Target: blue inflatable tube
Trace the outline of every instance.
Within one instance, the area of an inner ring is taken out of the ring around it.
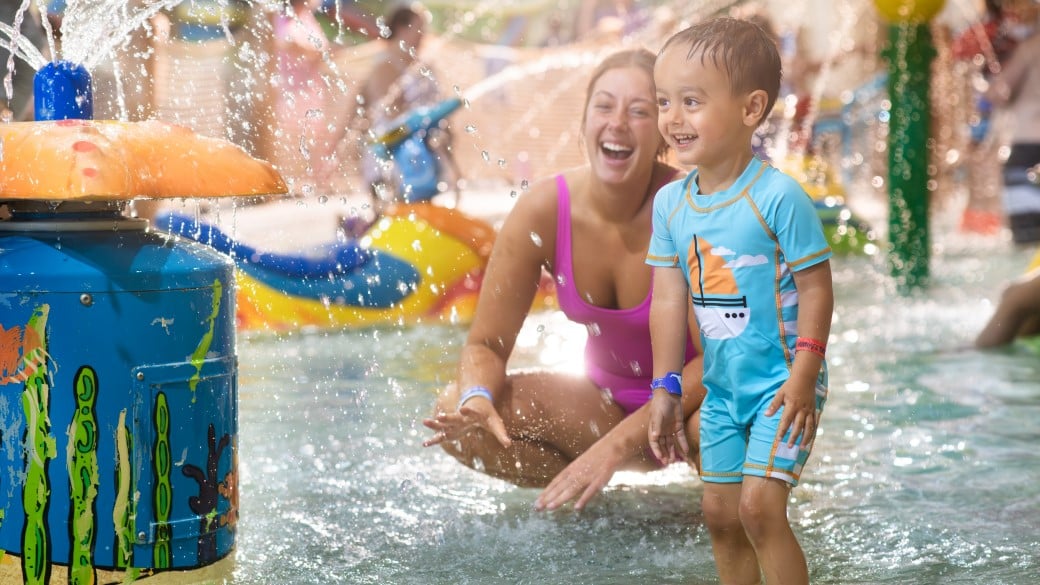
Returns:
[[[343,305],[376,308],[389,308],[407,297],[421,281],[421,276],[413,265],[386,252],[364,249],[354,240],[341,244],[323,246],[314,250],[318,254],[292,255],[264,252],[233,239],[216,227],[173,212],[159,214],[154,223],[159,229],[200,242],[234,258],[237,268],[254,279],[288,296]]]
[[[163,230],[199,241],[262,270],[282,274],[289,277],[308,278],[346,274],[369,261],[369,253],[360,247],[355,239],[342,244],[324,246],[317,250],[318,254],[313,256],[289,255],[262,251],[233,239],[214,226],[200,222],[193,218],[171,212],[161,215],[155,219],[155,225]]]

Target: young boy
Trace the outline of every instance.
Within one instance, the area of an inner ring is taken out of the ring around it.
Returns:
[[[680,402],[683,347],[690,305],[699,323],[704,351],[704,383],[709,391],[701,409],[701,477],[704,482],[703,509],[721,582],[789,584],[808,583],[807,562],[787,519],[787,499],[810,452],[828,387],[824,357],[834,304],[829,260],[831,252],[810,198],[796,181],[752,156],[752,135],[773,106],[779,90],[781,67],[775,44],[759,27],[746,21],[723,17],[696,25],[671,37],[660,50],[654,72],[659,110],[658,128],[681,162],[697,170],[660,190],[654,205],[653,232],[646,262],[655,267],[650,321],[655,379],[648,430],[652,451],[663,461],[672,463],[688,451]]]

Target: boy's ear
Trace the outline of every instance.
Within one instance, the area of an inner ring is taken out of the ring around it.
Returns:
[[[744,113],[744,124],[753,128],[757,128],[767,115],[766,109],[766,105],[768,101],[768,95],[766,91],[760,89],[751,91],[745,98]]]

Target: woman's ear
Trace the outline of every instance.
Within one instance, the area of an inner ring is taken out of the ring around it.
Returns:
[[[744,124],[755,129],[762,123],[768,114],[766,110],[766,105],[768,102],[768,95],[766,91],[760,89],[751,91],[745,98],[744,111]]]

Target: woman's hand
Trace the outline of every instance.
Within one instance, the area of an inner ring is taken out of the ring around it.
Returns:
[[[594,443],[590,448],[557,474],[536,500],[535,505],[536,510],[554,510],[577,498],[573,508],[577,511],[582,510],[588,502],[598,495],[624,461],[619,457],[620,451],[609,445],[609,439],[605,437]]]
[[[502,420],[491,401],[482,396],[478,396],[465,401],[457,411],[448,413],[442,412],[431,418],[423,419],[423,425],[436,432],[431,438],[424,442],[423,446],[428,447],[448,441],[454,441],[477,428],[484,429],[497,439],[504,448],[510,448],[511,442]]]

